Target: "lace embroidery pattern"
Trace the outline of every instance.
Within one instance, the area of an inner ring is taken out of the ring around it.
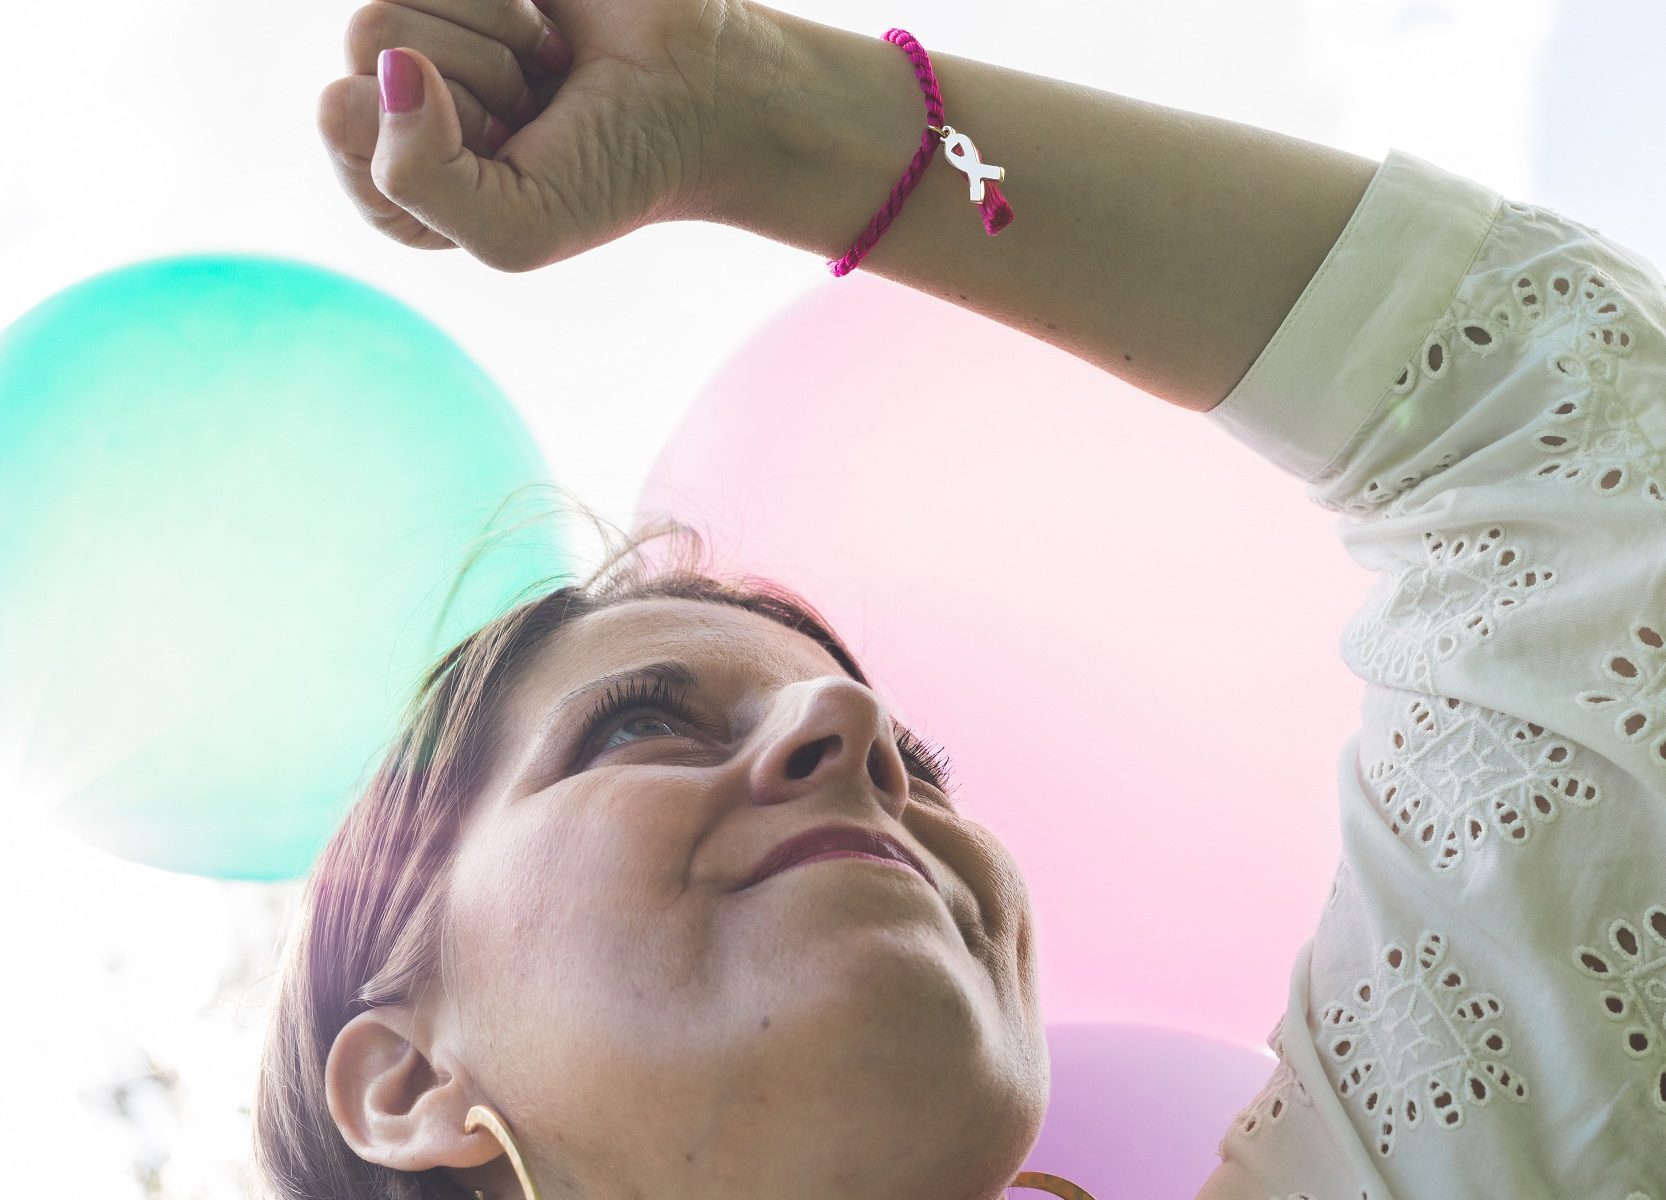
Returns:
[[[1491,638],[1497,621],[1507,619],[1507,611],[1543,594],[1555,581],[1555,571],[1525,562],[1519,549],[1503,544],[1503,528],[1493,526],[1455,533],[1424,532],[1424,563],[1411,565],[1378,582],[1367,604],[1345,629],[1341,649],[1347,664],[1361,677],[1422,692],[1433,692],[1433,665],[1451,659],[1462,646]]]
[[[1525,846],[1534,828],[1555,822],[1563,803],[1591,809],[1603,798],[1600,787],[1574,772],[1579,747],[1534,724],[1448,697],[1414,699],[1407,705],[1402,723],[1390,728],[1391,756],[1370,764],[1366,772],[1388,817],[1391,830],[1411,846],[1427,853],[1430,867],[1445,871],[1461,866],[1495,834],[1502,845]]]
[[[1653,626],[1638,622],[1630,632],[1633,647],[1623,652],[1616,652],[1602,664],[1602,672],[1616,687],[1610,690],[1581,692],[1577,697],[1578,703],[1589,708],[1604,709],[1614,705],[1616,733],[1624,741],[1631,744],[1652,744],[1653,752],[1662,765],[1666,765],[1666,638]]]
[[[1355,515],[1368,515],[1397,500],[1426,480],[1444,471],[1462,456],[1456,451],[1447,451],[1432,465],[1402,476],[1390,484],[1378,479],[1371,480],[1354,499],[1339,504],[1321,500],[1319,505],[1332,511],[1345,512]]]
[[[1313,1102],[1303,1083],[1286,1060],[1283,1038],[1283,1017],[1268,1035],[1267,1044],[1278,1057],[1278,1064],[1273,1074],[1257,1095],[1233,1117],[1216,1150],[1216,1154],[1224,1159],[1227,1141],[1235,1134],[1246,1139],[1255,1136],[1262,1128],[1279,1123],[1290,1110],[1291,1102],[1312,1108]]]
[[[1343,635],[1343,655],[1357,675],[1420,695],[1389,728],[1391,744],[1369,771],[1382,812],[1401,840],[1424,852],[1435,871],[1459,870],[1488,852],[1503,857],[1546,831],[1567,805],[1590,809],[1605,797],[1593,778],[1594,755],[1543,726],[1436,694],[1434,672],[1463,649],[1484,644],[1499,629],[1520,632],[1518,613],[1551,595],[1569,564],[1546,560],[1509,525],[1476,524],[1422,534],[1424,554],[1396,564]],[[1524,487],[1579,489],[1579,495],[1624,499],[1634,515],[1666,518],[1666,423],[1657,384],[1644,391],[1624,371],[1637,342],[1625,297],[1576,245],[1564,255],[1518,271],[1486,269],[1461,290],[1389,387],[1386,406],[1359,436],[1390,435],[1418,416],[1419,388],[1489,388],[1507,371],[1519,385],[1547,397],[1513,442]],[[1378,942],[1370,973],[1318,1016],[1314,1036],[1338,1097],[1358,1114],[1381,1159],[1416,1150],[1421,1126],[1497,1128],[1482,1111],[1498,1096],[1526,1106],[1528,1085],[1509,1060],[1512,1025],[1497,995],[1469,990],[1440,933],[1424,929],[1410,958],[1401,944]],[[1582,919],[1560,941],[1613,1033],[1613,1045],[1641,1070],[1654,1111],[1666,1118],[1666,906],[1647,898],[1640,921],[1616,918],[1599,934]],[[1666,767],[1666,611],[1651,611],[1598,634],[1584,675],[1566,686],[1568,707],[1611,723],[1618,741]],[[1453,433],[1336,499],[1347,456],[1312,480],[1310,498],[1324,508],[1365,517],[1397,516],[1413,510],[1414,490],[1476,450]],[[1280,1121],[1295,1100],[1313,1104],[1282,1056],[1277,1072],[1228,1130],[1246,1138]],[[1538,221],[1563,222],[1561,215],[1506,201],[1511,214]],[[1640,1178],[1625,1200],[1657,1199],[1660,1189]],[[1341,863],[1324,908],[1333,911],[1346,885]],[[1464,379],[1469,360],[1488,358],[1504,348],[1506,357]],[[1657,329],[1658,320],[1639,305],[1637,329]],[[1460,412],[1459,396],[1442,396],[1442,411]]]
[[[1550,280],[1550,291],[1560,297],[1572,296],[1577,334],[1563,350],[1547,359],[1545,369],[1563,380],[1590,385],[1588,389],[1553,406],[1535,433],[1535,445],[1551,459],[1534,472],[1538,478],[1572,483],[1585,480],[1597,494],[1618,495],[1639,484],[1645,497],[1666,506],[1666,453],[1652,446],[1636,415],[1615,387],[1619,359],[1630,354],[1634,344],[1629,328],[1620,322],[1628,312],[1601,272],[1586,271],[1576,288],[1567,273],[1557,273]],[[1520,275],[1515,285],[1536,303],[1543,292],[1530,274]]]
[[[1666,448],[1653,447],[1637,415],[1615,387],[1619,360],[1633,352],[1634,341],[1625,304],[1601,270],[1573,262],[1552,272],[1545,287],[1531,270],[1517,273],[1503,291],[1474,303],[1456,297],[1437,320],[1422,345],[1391,385],[1390,393],[1404,398],[1424,383],[1442,380],[1450,371],[1454,350],[1479,359],[1493,355],[1506,341],[1544,339],[1554,343],[1542,366],[1560,383],[1587,385],[1549,409],[1534,432],[1534,445],[1549,459],[1533,471],[1536,477],[1570,483],[1585,480],[1599,494],[1618,495],[1638,486],[1646,498],[1666,507]],[[1319,499],[1321,507],[1360,516],[1374,515],[1462,457],[1460,450],[1449,450],[1433,463],[1392,480],[1374,479],[1341,503]]]
[[[1444,935],[1426,929],[1419,936],[1414,959],[1394,942],[1382,947],[1373,977],[1358,982],[1346,1002],[1327,1004],[1319,1018],[1321,1051],[1341,1070],[1334,1089],[1341,1099],[1355,1098],[1364,1114],[1376,1123],[1375,1150],[1384,1160],[1392,1157],[1402,1128],[1415,1131],[1428,1121],[1448,1130],[1463,1125],[1467,1105],[1482,1109],[1498,1094],[1520,1104],[1529,1098],[1527,1082],[1503,1060],[1511,1041],[1495,1021],[1505,1014],[1500,999],[1489,992],[1467,992],[1463,971],[1448,963]]]
[[[1642,1063],[1649,1077],[1650,1098],[1656,1111],[1666,1117],[1666,904],[1648,907],[1638,926],[1622,918],[1613,920],[1607,930],[1608,951],[1582,945],[1573,950],[1573,965],[1585,976],[1604,985],[1598,998],[1602,1014],[1621,1028],[1621,1041],[1626,1054]]]

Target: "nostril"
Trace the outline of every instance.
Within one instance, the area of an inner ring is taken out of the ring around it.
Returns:
[[[786,765],[787,773],[794,779],[803,778],[812,772],[821,758],[821,747],[828,741],[838,741],[836,737],[821,739],[803,747],[790,756]]]

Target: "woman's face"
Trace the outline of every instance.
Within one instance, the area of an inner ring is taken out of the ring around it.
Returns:
[[[460,1133],[468,1105],[489,1104],[507,1121],[547,1200],[578,1194],[602,1198],[948,1200],[995,1198],[1022,1166],[1044,1118],[1049,1081],[1045,1035],[1037,1003],[1029,895],[1014,861],[990,832],[958,814],[938,789],[907,774],[888,712],[816,642],[760,615],[727,605],[663,598],[626,603],[563,626],[509,693],[505,748],[465,825],[450,891],[455,934],[446,956],[446,982],[422,1002],[432,1013],[406,1031],[433,1069],[432,1121],[454,1121],[463,1154],[434,1160],[494,1200],[520,1192],[490,1133]],[[745,887],[757,864],[784,839],[830,821],[888,832],[914,850],[936,880],[850,857],[806,864]],[[697,683],[672,689],[695,720],[638,699],[582,739],[584,720],[605,693],[568,697],[610,674],[665,660],[686,665]]]

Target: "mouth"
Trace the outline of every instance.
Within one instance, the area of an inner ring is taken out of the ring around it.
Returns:
[[[787,839],[767,855],[744,884],[742,890],[749,888],[777,873],[814,857],[841,852],[849,852],[899,863],[915,870],[935,888],[936,884],[929,870],[916,854],[897,839],[883,832],[850,825],[833,824],[821,826]]]

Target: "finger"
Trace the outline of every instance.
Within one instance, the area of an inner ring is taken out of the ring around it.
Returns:
[[[368,165],[374,153],[380,122],[380,104],[376,75],[352,75],[332,81],[320,96],[319,129],[332,148],[349,157],[362,160],[368,181]],[[451,78],[444,81],[452,99],[464,137],[464,146],[481,157],[492,157],[514,130],[488,110],[466,87]]]
[[[356,11],[348,24],[346,60],[350,72],[375,77],[378,57],[383,49],[399,46],[416,48],[434,62],[448,82],[458,82],[478,103],[512,127],[518,127],[534,114],[534,103],[518,63],[508,48],[457,24],[401,4],[377,1]],[[471,113],[459,112],[465,132],[475,128]]]
[[[416,49],[398,46],[380,54],[378,83],[383,94],[404,89],[412,102],[404,111],[380,110],[378,134],[369,169],[376,190],[429,228],[463,247],[485,264],[506,271],[530,270],[535,247],[528,241],[523,180],[509,163],[477,155],[464,144],[458,116],[446,82],[432,62]],[[413,69],[408,79],[402,78],[401,61]]]
[[[571,67],[573,58],[570,39],[562,35],[549,18],[549,5],[535,0],[500,0],[484,4],[476,0],[389,0],[397,5],[420,11],[472,31],[505,46],[517,57],[525,74],[562,74]],[[443,74],[447,74],[444,64],[435,59]]]
[[[319,96],[317,122],[339,182],[364,217],[374,227],[396,241],[419,248],[455,248],[455,243],[422,223],[378,190],[370,173],[380,120],[377,78],[357,75],[331,81]],[[511,132],[459,83],[446,81],[462,127],[471,131],[464,143],[472,152],[490,158]]]
[[[346,59],[350,72],[374,77],[380,52],[391,47],[416,47],[434,63],[443,77],[459,82],[488,109],[507,124],[517,128],[535,115],[536,106],[519,63],[507,46],[454,23],[402,5],[379,1],[356,10],[348,25]]]

